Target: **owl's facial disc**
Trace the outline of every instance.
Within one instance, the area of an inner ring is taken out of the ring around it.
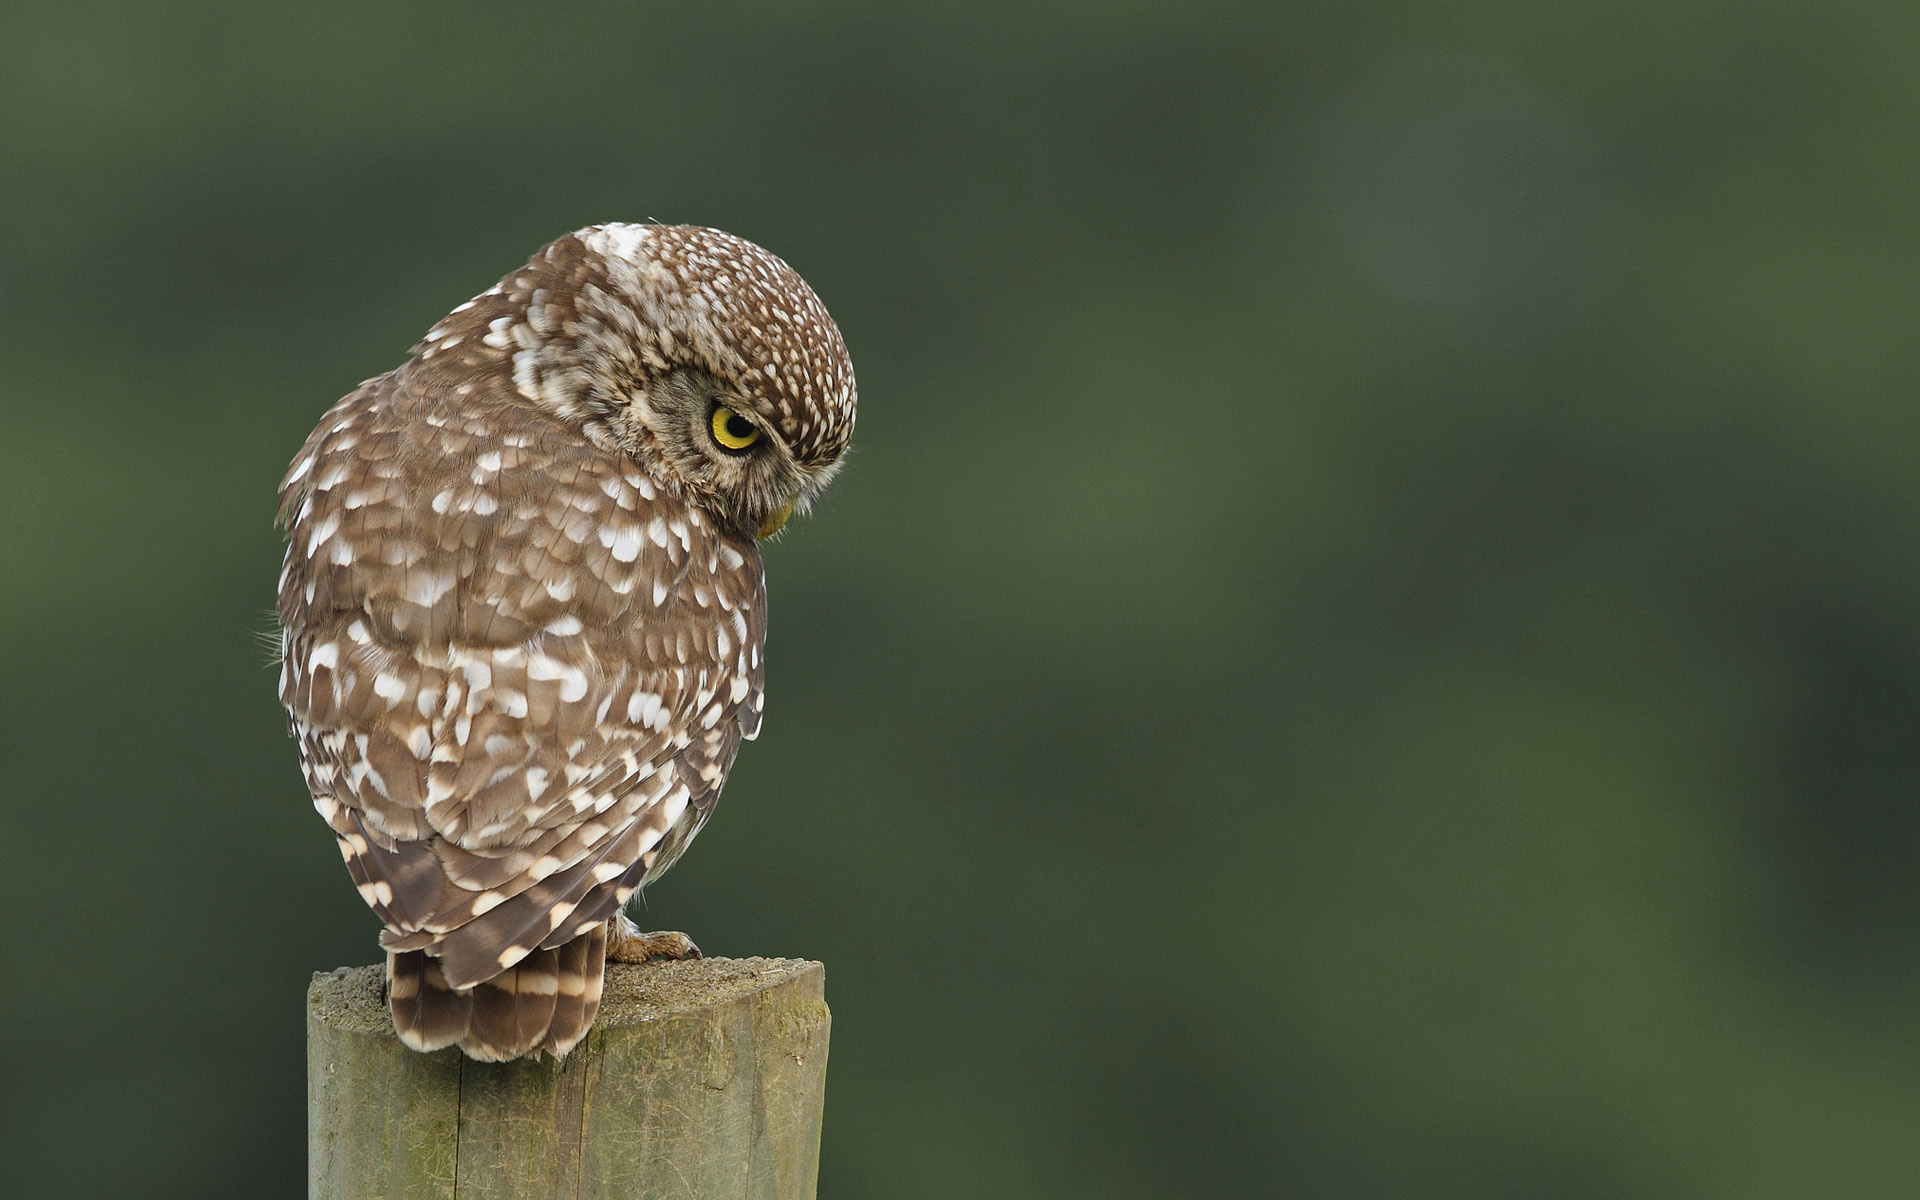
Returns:
[[[774,436],[769,434],[743,412],[718,399],[712,403],[708,421],[708,430],[714,444],[725,454],[736,459],[747,457],[766,447]],[[778,533],[792,516],[800,497],[795,495],[766,512],[760,519],[756,533],[757,538],[765,539]]]
[[[725,454],[738,458],[750,455],[768,442],[769,435],[744,413],[717,399],[711,406],[708,426],[713,442]],[[764,514],[760,519],[756,533],[757,538],[764,539],[777,534],[792,516],[799,498],[796,494]]]
[[[823,480],[796,462],[770,407],[730,381],[698,368],[679,366],[636,387],[626,406],[624,420],[635,426],[630,444],[641,457],[657,457],[660,467],[688,493],[699,498],[707,508],[730,515],[742,531],[765,537],[775,533]]]

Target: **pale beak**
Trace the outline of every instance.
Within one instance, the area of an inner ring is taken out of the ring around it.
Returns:
[[[759,527],[757,537],[764,539],[772,536],[781,530],[793,513],[795,506],[795,501],[790,500],[780,508],[768,514]]]

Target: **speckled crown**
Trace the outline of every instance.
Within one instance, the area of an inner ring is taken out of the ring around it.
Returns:
[[[830,463],[843,453],[853,433],[857,389],[848,350],[824,305],[796,271],[766,249],[722,231],[705,227],[615,223],[588,227],[559,238],[493,288],[454,310],[416,348],[425,359],[465,345],[464,356],[492,350],[512,355],[514,382],[524,396],[564,416],[592,419],[618,402],[622,374],[642,379],[679,366],[696,366],[738,382],[774,420],[798,463]]]

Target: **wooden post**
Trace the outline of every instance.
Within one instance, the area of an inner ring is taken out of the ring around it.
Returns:
[[[592,1200],[714,1197],[801,1200],[815,1195],[830,1020],[820,964],[796,959],[705,959],[637,965],[610,963],[600,1013],[588,1038],[565,1059],[488,1064],[466,1059],[457,1049],[419,1055],[395,1038],[382,994],[382,967],[344,968],[314,977],[308,996],[309,1200]]]

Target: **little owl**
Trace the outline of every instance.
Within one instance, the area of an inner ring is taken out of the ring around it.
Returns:
[[[842,336],[816,296],[790,266],[757,246],[710,228],[610,223],[567,235],[435,325],[401,366],[362,385],[328,410],[284,477],[280,513],[289,541],[279,585],[282,696],[316,808],[332,829],[359,892],[383,923],[391,1017],[403,1043],[422,1052],[455,1044],[476,1060],[568,1051],[584,1037],[598,1010],[605,961],[699,953],[683,934],[639,934],[622,909],[635,891],[670,868],[711,814],[740,742],[761,726],[765,594],[758,540],[774,533],[829,483],[850,441],[857,396]]]

